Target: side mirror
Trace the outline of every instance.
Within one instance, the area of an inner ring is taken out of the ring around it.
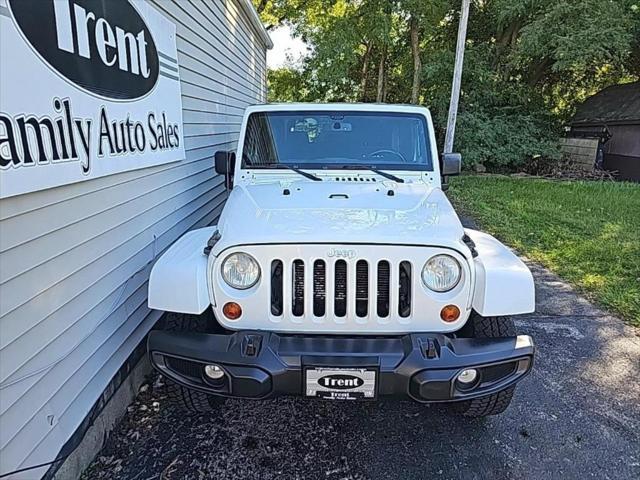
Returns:
[[[233,177],[235,166],[235,153],[230,151],[217,151],[214,156],[214,166],[216,173],[220,174],[225,176],[225,185],[227,189],[231,189],[233,185]]]
[[[462,159],[461,154],[457,153],[444,153],[441,157],[441,174],[443,177],[450,176],[454,176],[459,175],[461,171]]]
[[[214,165],[216,173],[221,175],[225,175],[229,172],[231,160],[232,152],[226,151],[216,151],[214,157]]]

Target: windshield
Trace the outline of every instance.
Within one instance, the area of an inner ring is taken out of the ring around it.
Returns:
[[[371,167],[392,170],[432,170],[432,165],[425,116],[416,114],[369,112],[316,112],[309,111],[300,113],[284,112],[264,112],[251,114],[248,120],[243,149],[242,168],[277,168],[278,163],[303,168],[316,169],[367,168]]]

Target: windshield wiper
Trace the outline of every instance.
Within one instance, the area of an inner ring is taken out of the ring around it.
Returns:
[[[286,164],[279,164],[282,165],[286,168],[291,170],[309,179],[315,181],[322,181],[322,179],[310,173],[300,169],[298,167]]]
[[[403,183],[405,182],[403,178],[397,176],[389,173],[381,171],[376,168],[369,168],[372,172],[376,173],[388,179],[395,181],[399,183]]]
[[[310,173],[300,169],[296,166],[291,165],[283,163],[275,163],[271,164],[260,165],[258,168],[274,168],[278,169],[282,168],[291,170],[311,180],[316,181],[322,181],[322,179]]]
[[[380,170],[372,166],[366,165],[357,164],[355,165],[345,165],[340,168],[345,169],[364,170],[368,170],[388,179],[395,181],[398,183],[405,183],[404,179],[395,175]]]

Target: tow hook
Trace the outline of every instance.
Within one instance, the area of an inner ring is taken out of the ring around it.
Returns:
[[[436,358],[438,355],[438,350],[435,339],[428,338],[425,340],[419,340],[420,344],[422,353],[425,358],[430,359]]]
[[[241,349],[243,356],[249,357],[253,357],[257,356],[260,349],[262,337],[259,335],[245,335],[242,341],[242,347]]]

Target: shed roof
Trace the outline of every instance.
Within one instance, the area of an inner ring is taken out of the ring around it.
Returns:
[[[640,122],[640,82],[611,86],[590,97],[578,107],[577,111],[571,123],[575,126],[584,125],[623,124]]]

